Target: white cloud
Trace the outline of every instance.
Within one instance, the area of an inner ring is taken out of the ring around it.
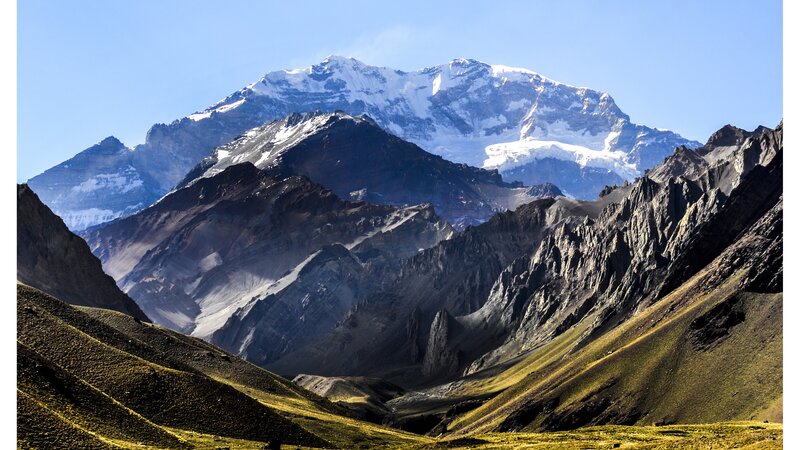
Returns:
[[[429,46],[434,41],[434,31],[401,24],[384,29],[376,33],[362,34],[349,42],[322,49],[307,59],[290,61],[292,67],[304,67],[320,61],[330,54],[355,58],[367,64],[409,70],[415,70],[420,68],[430,51]],[[432,61],[431,64],[438,64],[442,61]]]

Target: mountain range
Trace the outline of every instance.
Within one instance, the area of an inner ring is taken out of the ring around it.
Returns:
[[[130,149],[112,136],[17,188],[17,369],[18,447],[23,448],[388,448],[781,448],[782,419],[783,181],[783,124],[748,131],[726,124],[701,145],[671,132],[633,124],[606,93],[560,84],[530,71],[461,59],[413,73],[374,67],[349,58],[331,57],[308,68],[274,72],[206,109],[149,131],[146,143]]]
[[[261,125],[297,113],[342,111],[353,116],[365,114],[384,130],[450,161],[499,171],[507,181],[520,181],[529,186],[552,182],[569,196],[593,200],[604,187],[630,181],[669,155],[676,146],[696,147],[700,145],[671,132],[633,124],[608,94],[555,82],[529,70],[489,64],[469,59],[457,59],[442,65],[409,72],[371,66],[350,58],[332,56],[307,68],[272,72],[202,111],[167,124],[156,124],[148,131],[145,143],[129,149],[113,136],[28,180],[29,187],[74,231],[124,216],[148,206],[174,188],[195,165],[217,148]]]
[[[449,448],[509,446],[551,438],[514,432],[566,431],[567,448],[578,448],[593,436],[585,426],[629,425],[652,444],[666,431],[683,445],[711,441],[735,448],[748,443],[768,448],[781,437],[767,421],[781,421],[783,124],[773,130],[762,127],[750,132],[726,125],[698,149],[682,147],[635,182],[606,189],[596,201],[581,201],[562,196],[539,198],[457,232],[428,205],[400,207],[345,200],[305,177],[269,164],[261,170],[248,160],[213,169],[216,157],[157,203],[136,214],[87,231],[87,237],[106,268],[157,324],[147,324],[125,303],[75,301],[92,298],[94,285],[107,278],[85,250],[45,271],[20,268],[17,276],[60,295],[73,295],[73,308],[29,286],[18,286],[18,440],[34,447],[72,444],[106,449],[109,442],[140,442],[166,448],[207,448],[210,442],[239,442],[247,448],[280,442],[317,448],[365,446],[407,448],[441,444]],[[24,186],[18,188],[21,241],[37,243],[40,254],[57,255],[78,239]],[[58,273],[85,266],[87,285]],[[731,421],[746,421],[712,429],[673,424]],[[632,442],[616,428],[597,428],[620,442]],[[334,113],[323,117],[352,124],[370,122]],[[239,358],[286,375],[298,374],[293,384]],[[221,348],[161,327],[158,323],[207,339]],[[303,146],[307,158],[326,148]]]

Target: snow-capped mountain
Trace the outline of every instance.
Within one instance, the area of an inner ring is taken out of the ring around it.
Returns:
[[[210,107],[168,124],[155,124],[148,133],[146,142],[133,148],[123,167],[88,156],[67,161],[30,180],[29,184],[52,209],[62,216],[73,229],[100,222],[152,203],[153,192],[145,190],[135,196],[123,188],[102,184],[99,176],[113,176],[126,169],[127,179],[155,180],[153,191],[164,194],[180,181],[193,166],[215,148],[264,123],[297,112],[341,110],[352,115],[368,114],[382,128],[449,160],[480,167],[497,168],[508,181],[519,180],[527,184],[554,183],[566,193],[578,197],[595,197],[603,186],[631,179],[662,160],[677,146],[695,147],[700,145],[671,132],[633,124],[608,94],[555,82],[529,70],[489,64],[469,59],[457,59],[448,63],[411,72],[371,66],[354,59],[333,56],[306,68],[272,72]],[[86,183],[96,186],[103,200],[83,194],[79,187]],[[68,219],[80,212],[80,220]],[[102,213],[90,216],[95,209]],[[71,169],[66,178],[64,168]]]

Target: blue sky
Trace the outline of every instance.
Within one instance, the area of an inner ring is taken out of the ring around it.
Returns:
[[[301,2],[231,1],[149,1],[27,0],[18,2],[18,181],[24,181],[112,134],[130,146],[143,142],[148,128],[156,122],[168,122],[204,108],[269,71],[310,65],[330,54],[350,55],[367,63],[408,70],[444,63],[458,57],[528,68],[559,81],[609,92],[634,122],[671,130],[704,142],[709,134],[728,122],[750,130],[760,124],[774,126],[782,117],[782,26],[780,1],[532,1],[448,2],[305,1]]]

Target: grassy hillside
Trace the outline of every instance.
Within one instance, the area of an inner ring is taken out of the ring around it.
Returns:
[[[688,450],[712,449],[721,450],[731,449],[750,450],[778,450],[782,448],[782,426],[778,424],[765,424],[757,422],[731,422],[727,423],[688,425],[678,425],[658,427],[652,426],[608,426],[590,427],[572,431],[537,433],[493,433],[467,437],[458,437],[441,440],[435,443],[413,447],[421,450],[454,449],[498,450],[507,449],[568,450],[607,449]]]
[[[737,292],[740,273],[708,292],[701,288],[702,272],[680,288],[648,308],[636,317],[584,346],[579,346],[582,337],[579,326],[531,354],[516,365],[497,375],[464,384],[452,394],[472,397],[493,393],[499,393],[481,406],[454,419],[447,427],[458,435],[496,431],[569,429],[601,423],[641,424],[700,423],[731,420],[781,420],[782,390],[782,294],[764,294]]]
[[[589,417],[574,414],[585,404],[603,404],[594,398],[605,394],[616,399],[609,411],[629,411],[634,406],[648,412],[635,420],[639,423],[687,421],[719,411],[720,419],[780,419],[780,296],[735,292],[735,278],[711,292],[696,296],[690,283],[614,331],[585,346],[578,346],[583,328],[579,326],[495,376],[474,377],[451,391],[454,398],[496,395],[482,406],[460,416],[448,425],[452,433],[434,439],[345,417],[336,405],[202,341],[107,310],[72,307],[34,289],[18,285],[18,448],[161,448],[258,449],[277,439],[287,448],[384,448],[388,449],[481,448],[616,448],[701,448],[779,448],[782,441],[781,425],[757,422],[669,426],[603,426],[560,432],[530,433],[546,426],[545,417]],[[691,338],[694,320],[717,310],[734,298],[747,319],[731,328],[728,335],[710,347]],[[519,412],[553,397],[552,414],[520,417]],[[520,433],[496,433],[502,429],[522,429]],[[762,404],[761,410],[742,406]]]
[[[268,443],[280,442],[293,448],[351,448],[365,442],[396,449],[410,444],[431,442],[430,439],[343,417],[335,405],[278,377],[230,355],[211,345],[113,311],[72,307],[30,287],[18,285],[18,444],[20,448],[262,448]]]

